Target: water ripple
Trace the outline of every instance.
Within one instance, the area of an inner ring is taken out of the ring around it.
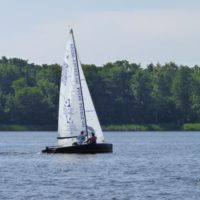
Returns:
[[[55,139],[55,133],[35,133],[19,133],[13,134],[1,133],[2,142],[0,141],[1,152],[0,153],[0,175],[1,179],[0,190],[0,199],[11,200],[58,200],[75,200],[82,199],[97,200],[101,199],[106,200],[172,200],[177,199],[198,200],[200,191],[200,161],[199,157],[200,147],[200,134],[192,133],[127,133],[107,133],[105,137],[114,144],[114,154],[80,155],[50,155],[37,153],[44,147]],[[41,134],[44,139],[44,141],[41,141]]]

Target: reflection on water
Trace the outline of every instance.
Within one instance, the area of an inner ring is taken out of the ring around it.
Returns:
[[[46,200],[83,199],[85,198],[93,200],[98,199],[113,199],[117,200],[138,199],[150,199],[154,200],[159,199],[190,199],[195,200],[199,198],[200,180],[200,161],[199,157],[200,149],[200,133],[155,133],[151,132],[129,133],[116,133],[112,132],[105,134],[107,140],[115,145],[113,154],[91,154],[86,155],[78,154],[41,154],[40,150],[46,146],[55,145],[56,141],[56,133],[38,132],[2,132],[0,135],[0,175],[1,179],[0,188],[0,199],[26,199],[33,200],[37,199]]]

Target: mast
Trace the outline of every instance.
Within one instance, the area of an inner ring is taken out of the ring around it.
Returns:
[[[72,28],[71,27],[70,32],[71,32],[74,45],[76,59],[77,67],[78,74],[80,85],[81,96],[83,104],[83,110],[85,119],[86,131],[87,139],[88,137],[88,135],[87,122],[85,110],[84,100],[83,95],[82,86],[80,77],[79,66],[78,60],[76,47],[75,42],[74,36]]]

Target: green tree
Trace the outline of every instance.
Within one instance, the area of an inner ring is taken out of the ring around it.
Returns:
[[[141,69],[134,75],[133,76],[131,82],[131,86],[132,92],[135,98],[135,104],[134,108],[135,120],[136,123],[142,123],[146,122],[147,123],[151,123],[153,119],[152,116],[152,83],[147,70],[143,70]]]
[[[194,66],[194,68],[192,70],[192,81],[193,79],[191,86],[192,95],[191,96],[191,119],[192,123],[194,121],[200,121],[200,67],[198,66]]]
[[[150,70],[151,79],[153,83],[153,89],[152,93],[153,103],[152,107],[153,109],[153,113],[154,123],[173,123],[176,118],[176,106],[172,99],[172,94],[171,89],[173,80],[176,75],[176,73],[178,68],[174,63],[170,63],[163,66],[159,64],[155,65],[157,66],[151,65],[151,72]]]
[[[179,123],[190,122],[191,106],[191,99],[190,97],[192,92],[191,90],[191,86],[192,80],[191,71],[188,67],[182,66],[181,66],[177,73],[172,85],[173,99],[179,112],[179,114],[177,117],[177,122]]]
[[[16,114],[19,114],[16,117],[20,123],[25,124],[44,124],[46,115],[45,110],[46,112],[45,106],[42,95],[39,90],[35,87],[25,87],[25,88],[18,90],[17,90],[15,95],[16,99]]]

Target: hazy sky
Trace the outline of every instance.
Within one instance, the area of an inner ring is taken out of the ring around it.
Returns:
[[[62,64],[67,36],[68,25],[72,26],[74,30],[76,43],[78,48],[79,57],[83,63],[101,65],[106,63],[125,59],[131,62],[141,63],[144,66],[150,63],[163,63],[171,61],[181,64],[192,66],[196,64],[200,65],[200,0],[96,0],[0,0],[0,56],[15,57],[25,59],[38,64],[48,64],[57,63]]]

